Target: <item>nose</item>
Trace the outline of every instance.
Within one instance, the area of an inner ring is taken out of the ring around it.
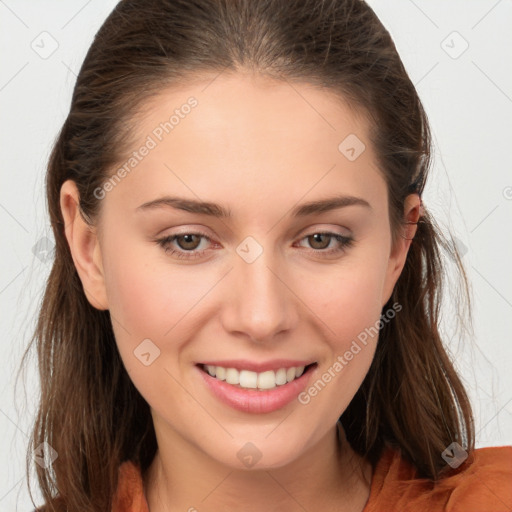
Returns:
[[[236,258],[234,267],[225,285],[228,290],[228,299],[223,308],[222,321],[224,329],[231,334],[239,337],[243,336],[254,342],[263,343],[273,343],[278,335],[284,332],[293,330],[299,319],[298,305],[300,301],[294,293],[289,272],[284,271],[285,266],[278,259],[273,257],[270,250],[264,250],[260,256],[250,263],[241,258]]]

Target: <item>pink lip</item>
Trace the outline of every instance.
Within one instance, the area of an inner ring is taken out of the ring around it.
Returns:
[[[247,370],[259,373],[270,370],[276,371],[281,368],[285,368],[305,366],[312,364],[314,361],[295,360],[285,359],[278,359],[259,363],[248,360],[238,359],[236,360],[206,361],[197,364],[201,364],[215,366],[220,366],[226,368],[235,368],[239,370]]]
[[[209,375],[199,366],[195,366],[209,388],[217,398],[225,404],[243,412],[260,414],[273,412],[285,406],[295,399],[306,387],[312,375],[319,366],[315,365],[307,370],[298,378],[286,384],[268,390],[246,389],[233,385],[227,383]],[[217,364],[219,367],[224,365]],[[297,366],[304,366],[300,364]]]

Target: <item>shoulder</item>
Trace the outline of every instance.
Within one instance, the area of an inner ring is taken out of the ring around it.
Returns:
[[[473,451],[472,457],[468,457],[468,463],[462,471],[439,482],[438,486],[440,490],[446,489],[450,496],[446,510],[452,511],[464,510],[469,512],[476,511],[494,512],[512,510],[512,446],[479,448]]]
[[[363,512],[380,512],[386,510],[442,512],[499,512],[512,510],[512,446],[476,448],[453,474],[435,482],[431,480],[416,478],[415,468],[402,458],[398,452],[389,447],[385,449],[374,470],[371,486],[370,497]]]
[[[125,461],[119,466],[118,473],[118,484],[113,499],[112,512],[129,512],[133,511],[142,512],[148,512],[149,508],[145,498],[143,480],[140,466],[132,461]]]

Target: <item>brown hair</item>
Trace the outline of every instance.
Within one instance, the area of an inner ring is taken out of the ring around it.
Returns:
[[[371,141],[387,184],[393,241],[402,233],[404,198],[412,191],[422,195],[431,161],[431,140],[427,116],[389,34],[370,7],[362,0],[121,0],[98,31],[78,74],[69,112],[51,153],[46,180],[48,208],[56,244],[55,256],[40,309],[36,330],[22,361],[35,341],[37,346],[41,394],[29,452],[46,441],[59,455],[47,469],[36,465],[37,476],[47,510],[93,511],[110,510],[120,462],[134,460],[145,472],[154,457],[157,446],[149,407],[128,377],[116,347],[109,312],[96,309],[87,301],[66,240],[59,198],[61,185],[69,178],[77,182],[81,212],[90,224],[98,218],[100,200],[93,194],[131,145],[130,131],[145,100],[167,87],[187,82],[204,73],[234,72],[245,68],[270,78],[315,84],[337,94],[366,114],[371,121]],[[384,312],[395,302],[403,306],[399,314],[381,329],[375,356],[365,380],[340,419],[353,448],[374,463],[387,443],[395,447],[417,468],[419,477],[441,479],[449,470],[440,454],[454,440],[470,452],[474,449],[474,425],[468,396],[443,346],[438,327],[443,285],[444,259],[440,249],[446,248],[459,270],[466,304],[470,303],[468,282],[455,245],[448,243],[425,208],[401,275]],[[27,479],[32,459],[27,456]]]

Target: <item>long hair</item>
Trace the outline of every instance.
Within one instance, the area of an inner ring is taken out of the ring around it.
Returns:
[[[87,511],[110,510],[120,462],[132,459],[145,472],[158,449],[149,407],[129,378],[117,350],[109,312],[95,309],[87,300],[67,243],[59,198],[61,185],[68,179],[75,180],[80,196],[80,212],[91,225],[97,220],[100,200],[94,194],[131,146],[133,129],[145,101],[166,87],[183,84],[204,73],[235,72],[245,68],[277,80],[312,83],[334,93],[365,113],[371,121],[370,139],[387,186],[391,230],[394,243],[402,233],[404,198],[413,191],[422,195],[431,163],[431,136],[426,113],[389,34],[370,7],[362,0],[121,0],[96,34],[78,75],[73,92],[69,113],[56,139],[48,164],[46,179],[47,205],[56,246],[53,264],[46,285],[36,328],[23,357],[36,344],[41,392],[36,420],[31,434],[29,453],[46,441],[58,455],[49,467],[35,466],[46,511]],[[392,445],[417,468],[419,476],[435,480],[443,477],[449,470],[440,453],[455,440],[470,453],[474,448],[474,424],[468,396],[443,345],[439,329],[444,270],[443,247],[450,250],[465,291],[460,300],[469,306],[470,298],[466,275],[455,246],[447,242],[425,206],[402,273],[383,312],[396,302],[402,306],[400,313],[380,330],[375,356],[365,380],[340,418],[353,449],[374,463],[386,444]],[[27,455],[27,480],[33,460]]]

